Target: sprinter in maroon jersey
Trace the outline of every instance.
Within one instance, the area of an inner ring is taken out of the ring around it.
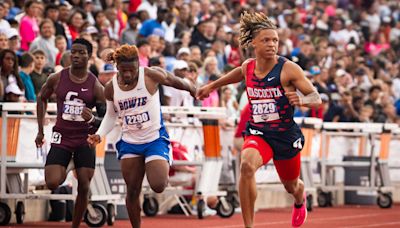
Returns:
[[[45,180],[48,188],[54,190],[64,182],[67,174],[66,169],[71,159],[73,159],[76,171],[78,183],[78,192],[75,204],[72,227],[79,227],[83,214],[86,209],[88,201],[88,193],[91,179],[94,175],[95,161],[95,150],[89,146],[86,140],[89,133],[94,133],[96,126],[100,126],[100,121],[95,118],[91,111],[94,106],[99,107],[105,104],[104,94],[102,85],[92,73],[88,72],[88,61],[92,53],[92,46],[90,42],[84,39],[77,39],[72,43],[71,54],[71,67],[63,69],[62,71],[51,75],[41,89],[37,98],[37,117],[39,130],[35,141],[38,148],[42,147],[44,136],[43,127],[47,105],[47,101],[54,92],[57,100],[57,117],[51,139],[51,148],[47,156],[45,168]]]
[[[277,55],[279,39],[276,27],[263,13],[250,13],[244,12],[241,17],[240,26],[240,45],[245,48],[253,46],[256,58],[246,60],[241,67],[237,67],[226,75],[198,90],[197,97],[202,99],[208,96],[210,92],[225,85],[245,80],[251,113],[245,132],[245,141],[242,149],[239,186],[239,192],[243,218],[245,227],[253,227],[254,215],[254,205],[257,195],[255,176],[256,170],[267,163],[272,158],[281,181],[288,193],[292,194],[295,200],[292,215],[292,227],[299,227],[305,222],[307,215],[304,186],[303,182],[299,179],[300,173],[300,152],[304,144],[304,138],[299,128],[293,119],[293,109],[295,105],[315,106],[321,103],[319,95],[300,67],[296,64],[282,57]],[[300,91],[304,95],[299,95],[296,90]]]

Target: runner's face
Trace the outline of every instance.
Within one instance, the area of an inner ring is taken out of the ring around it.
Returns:
[[[259,32],[256,36],[252,42],[257,57],[258,56],[267,59],[274,58],[278,50],[279,38],[277,31],[273,29],[264,29]]]
[[[131,62],[121,62],[117,64],[117,68],[119,72],[120,73],[118,73],[125,85],[131,85],[137,80],[138,74],[138,61],[135,61]]]
[[[73,44],[71,50],[71,63],[73,67],[79,67],[77,68],[83,67],[87,67],[89,57],[87,49],[85,45],[81,44]]]

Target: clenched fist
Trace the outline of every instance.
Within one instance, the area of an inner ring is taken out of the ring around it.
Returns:
[[[301,102],[300,96],[296,93],[298,92],[292,91],[294,92],[286,92],[285,94],[288,99],[290,104],[293,106],[298,106],[302,105]]]
[[[91,121],[93,117],[92,110],[86,107],[84,107],[82,111],[81,117],[82,115],[82,117],[85,121],[86,122],[90,121],[90,119]]]
[[[196,98],[200,100],[202,100],[208,97],[209,97],[209,95],[212,91],[212,89],[210,85],[204,85],[206,86],[202,86],[199,90],[198,88]]]
[[[87,141],[91,147],[94,147],[92,148],[96,147],[97,144],[101,142],[101,138],[100,135],[96,134],[89,134],[87,140]]]

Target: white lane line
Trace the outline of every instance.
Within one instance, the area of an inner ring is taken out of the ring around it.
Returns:
[[[320,221],[331,221],[348,219],[352,219],[369,217],[382,215],[382,213],[371,213],[369,214],[358,215],[348,216],[340,216],[329,218],[322,218],[312,219],[311,222]],[[290,221],[288,217],[288,221],[270,222],[259,223],[255,223],[254,226],[261,226],[270,225],[285,224],[290,223]],[[216,226],[210,226],[210,228],[228,228],[243,227],[243,225],[241,224],[240,225],[236,225]],[[348,226],[352,228],[359,227],[367,227],[364,225],[362,226]],[[385,213],[385,215],[392,214],[396,214],[396,216],[398,212],[394,212],[392,213]],[[395,223],[399,223],[400,225],[400,221]]]
[[[400,220],[399,222],[392,222],[384,223],[380,223],[365,225],[349,226],[339,227],[342,228],[357,228],[372,227],[381,227],[387,225],[398,225],[400,224]]]

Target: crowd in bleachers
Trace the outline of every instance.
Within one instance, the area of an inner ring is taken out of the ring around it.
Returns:
[[[115,66],[105,61],[107,53],[123,44],[136,44],[139,51],[140,66],[160,66],[172,72],[178,77],[187,78],[201,86],[215,80],[239,65],[246,59],[253,56],[252,50],[239,47],[239,20],[242,11],[262,11],[278,24],[280,39],[279,54],[297,63],[320,92],[323,103],[319,108],[298,108],[294,115],[317,117],[325,121],[388,122],[398,123],[400,113],[400,2],[396,0],[228,0],[72,0],[66,1],[34,0],[0,0],[0,102],[35,102],[37,94],[48,75],[70,65],[69,50],[74,39],[80,37],[91,41],[94,48],[89,70],[104,84],[116,73]],[[243,82],[214,92],[203,102],[194,100],[188,93],[167,87],[160,87],[162,105],[209,106],[226,106],[229,118],[222,126],[235,126],[241,109],[248,103]]]

